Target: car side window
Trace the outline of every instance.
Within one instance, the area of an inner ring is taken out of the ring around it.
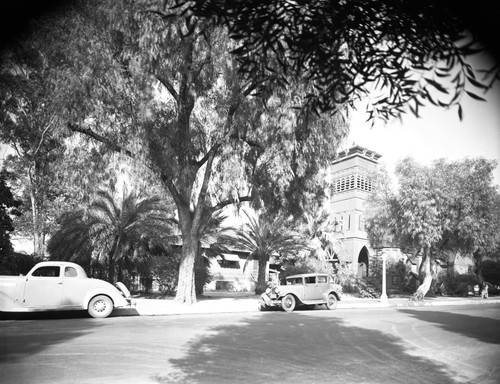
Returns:
[[[76,269],[72,267],[65,267],[65,271],[64,276],[67,277],[77,277],[78,274],[77,273]]]
[[[306,277],[305,279],[305,283],[308,284],[315,284],[316,280],[316,277],[314,276],[309,276],[311,277]]]
[[[327,277],[325,276],[318,276],[318,283],[321,284],[327,283]]]
[[[60,267],[58,266],[44,266],[35,270],[32,274],[32,276],[41,277],[59,277],[60,273]]]

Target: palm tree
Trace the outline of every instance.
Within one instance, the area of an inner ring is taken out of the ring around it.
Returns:
[[[96,198],[88,208],[69,213],[62,217],[60,229],[52,236],[48,244],[48,250],[53,260],[69,260],[88,265],[94,255],[104,256],[108,266],[108,279],[114,283],[116,264],[131,256],[137,254],[149,246],[160,244],[166,244],[172,231],[172,226],[174,222],[161,199],[156,197],[141,199],[134,193],[125,194],[118,203],[109,192],[99,191]],[[119,269],[120,275],[123,270]]]
[[[327,210],[322,210],[314,216],[306,213],[303,218],[305,222],[301,229],[304,236],[308,238],[311,249],[322,262],[326,264],[326,260],[332,260],[336,255],[339,260],[344,258],[345,248],[342,240],[344,236],[343,232],[338,230],[338,222],[331,220],[330,215]]]
[[[302,227],[302,232],[305,236],[311,240],[315,238],[320,237],[325,228],[328,226],[330,217],[329,213],[325,210],[321,210],[314,215],[308,213],[304,213],[304,224]]]
[[[246,268],[249,261],[253,259],[258,261],[258,275],[255,293],[259,294],[265,291],[267,287],[266,280],[266,268],[271,256],[274,255],[284,256],[297,254],[301,251],[307,249],[307,245],[303,238],[287,230],[285,224],[285,220],[282,216],[270,221],[265,215],[259,215],[257,218],[245,212],[248,222],[241,229],[236,231],[236,236],[235,241],[236,245],[251,253],[246,262],[244,268]]]

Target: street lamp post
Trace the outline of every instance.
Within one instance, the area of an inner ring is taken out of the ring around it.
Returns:
[[[382,270],[382,293],[380,297],[380,301],[385,303],[388,301],[388,297],[386,291],[386,257],[385,252],[382,256],[383,261]]]

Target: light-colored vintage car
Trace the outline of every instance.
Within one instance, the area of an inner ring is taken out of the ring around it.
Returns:
[[[310,309],[317,305],[324,305],[331,310],[335,309],[339,300],[341,300],[341,296],[342,290],[340,285],[334,283],[332,278],[326,274],[310,273],[288,276],[286,279],[286,285],[279,285],[269,288],[261,295],[261,299],[258,304],[259,310],[264,310],[275,307],[280,307],[286,311],[291,312],[298,307],[302,307]]]
[[[0,276],[0,312],[20,312],[66,310],[87,310],[91,317],[104,318],[110,315],[115,307],[129,307],[131,303],[130,292],[122,283],[117,283],[116,287],[105,281],[88,277],[81,266],[72,262],[54,261],[47,261],[36,264],[26,276]]]

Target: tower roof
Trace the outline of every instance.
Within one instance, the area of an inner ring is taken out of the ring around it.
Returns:
[[[336,159],[331,163],[334,164],[343,161],[347,160],[349,158],[355,157],[357,156],[362,157],[377,164],[379,158],[383,156],[376,152],[360,146],[359,145],[355,145],[344,151],[339,152]]]

